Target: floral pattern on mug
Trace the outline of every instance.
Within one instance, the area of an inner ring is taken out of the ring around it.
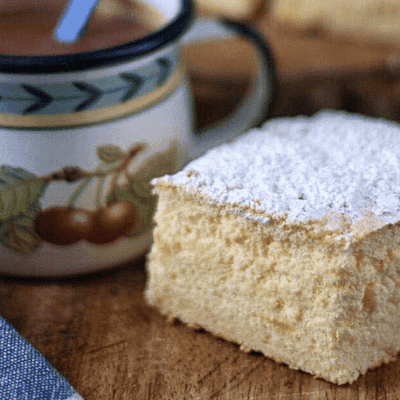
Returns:
[[[98,167],[91,171],[86,171],[78,167],[68,166],[44,176],[39,177],[24,169],[4,165],[0,167],[0,242],[14,252],[26,254],[35,252],[43,241],[56,245],[67,246],[82,240],[98,245],[111,243],[122,237],[134,238],[152,229],[153,223],[152,217],[156,206],[156,198],[151,192],[150,180],[161,175],[174,173],[178,169],[181,157],[178,144],[172,141],[168,149],[149,157],[137,170],[129,171],[129,165],[138,153],[146,148],[145,143],[135,143],[129,149],[124,151],[118,146],[110,144],[97,147]],[[64,206],[41,208],[40,200],[49,185],[65,182],[77,185]],[[98,181],[96,197],[96,211],[75,207],[76,200],[82,195],[89,184],[94,179]],[[104,191],[106,178],[111,178],[111,183],[106,193]],[[121,184],[118,178],[123,175],[124,179]]]

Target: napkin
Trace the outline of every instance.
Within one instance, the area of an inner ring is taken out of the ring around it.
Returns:
[[[57,372],[52,365],[13,328],[5,320],[0,317],[0,399],[15,400],[83,400],[66,379]]]

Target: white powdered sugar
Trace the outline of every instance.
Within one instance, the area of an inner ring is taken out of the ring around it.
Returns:
[[[353,224],[368,212],[373,212],[384,224],[397,222],[400,217],[400,125],[392,122],[336,111],[322,111],[312,117],[281,118],[269,121],[259,129],[254,129],[232,142],[213,149],[189,164],[181,171],[172,176],[167,176],[153,180],[153,184],[161,180],[194,189],[220,202],[235,203],[276,215],[287,215],[287,222],[302,221],[322,217],[329,211],[348,216]]]

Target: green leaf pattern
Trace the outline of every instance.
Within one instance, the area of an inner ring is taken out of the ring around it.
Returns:
[[[39,179],[33,174],[21,168],[17,168],[4,165],[0,167],[0,242],[10,249],[20,253],[26,254],[35,251],[40,244],[41,240],[36,234],[33,228],[33,221],[36,215],[40,210],[39,198],[42,196],[48,184],[46,181]]]
[[[4,221],[15,216],[28,213],[31,208],[38,200],[43,193],[47,185],[46,181],[38,179],[35,175],[21,168],[16,168],[4,165],[0,167],[0,221]]]
[[[112,163],[122,160],[125,155],[125,154],[122,149],[118,146],[114,145],[106,145],[102,146],[97,147],[97,155],[99,159],[105,163],[109,164]]]
[[[150,181],[154,178],[168,174],[176,173],[178,169],[182,167],[184,158],[183,152],[180,148],[178,141],[171,141],[170,145],[166,151],[157,153],[152,157],[147,159],[132,175],[132,180],[145,181]]]
[[[12,250],[19,253],[26,254],[34,252],[41,244],[41,240],[34,230],[33,225],[33,220],[41,208],[38,202],[31,206],[30,210],[25,214],[21,214],[12,217],[0,223],[0,242],[7,247]]]

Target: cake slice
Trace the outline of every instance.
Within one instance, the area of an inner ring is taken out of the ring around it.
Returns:
[[[211,150],[176,174],[153,180],[154,190],[159,196],[153,247],[148,256],[148,280],[145,294],[149,304],[158,308],[163,314],[203,328],[214,334],[241,345],[244,350],[254,349],[277,361],[337,384],[351,383],[368,370],[393,360],[400,349],[400,174],[400,127],[397,123],[340,112],[324,111],[310,117],[283,118],[269,121],[261,128],[250,131],[233,142]]]
[[[355,0],[351,1],[345,0],[271,0],[267,2],[270,14],[285,30],[288,28],[302,31],[306,34],[315,31],[327,36],[342,38],[365,45],[378,45],[398,47],[400,36],[400,2],[396,0]]]

